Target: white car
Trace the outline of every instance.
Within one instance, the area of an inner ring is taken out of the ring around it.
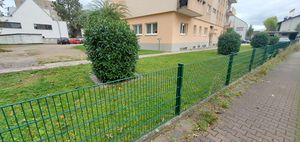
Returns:
[[[300,39],[300,32],[299,32],[296,37],[296,39]]]
[[[290,39],[287,37],[281,37],[279,40],[279,42],[290,42]]]

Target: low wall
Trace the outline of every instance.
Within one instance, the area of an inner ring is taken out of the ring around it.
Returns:
[[[44,44],[57,44],[57,38],[44,38],[42,39]]]
[[[43,43],[43,39],[41,34],[2,34],[4,35],[0,35],[0,44],[39,44]]]
[[[154,43],[156,44],[150,43],[140,43],[140,45],[141,49],[152,50],[156,50],[165,51],[174,52],[187,50],[198,49],[205,48],[216,47],[216,43],[213,43],[210,47],[208,42],[195,42],[193,43],[183,43],[171,44],[167,44],[161,43],[159,46],[159,43]]]

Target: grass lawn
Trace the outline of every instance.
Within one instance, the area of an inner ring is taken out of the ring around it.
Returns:
[[[245,51],[253,49],[252,48],[250,44],[244,44],[246,45],[242,45],[240,51],[240,52]]]
[[[42,138],[61,141],[73,141],[84,140],[97,141],[100,139],[106,141],[116,140],[117,141],[132,141],[150,130],[174,117],[174,110],[176,89],[177,71],[177,63],[185,63],[184,69],[182,105],[182,110],[186,110],[187,108],[223,87],[225,80],[228,62],[228,56],[217,55],[216,50],[203,51],[139,59],[137,66],[137,72],[143,75],[130,81],[112,85],[88,87],[54,96],[32,101],[15,107],[7,107],[3,110],[9,119],[10,127],[18,127],[19,123],[31,125],[28,127],[22,127],[25,137],[25,141],[31,140],[36,141]],[[4,74],[0,75],[0,92],[1,98],[0,105],[21,101],[43,96],[61,91],[66,91],[95,84],[90,79],[91,65],[80,65],[78,66],[68,67],[38,71],[31,71],[25,72]],[[233,72],[240,72],[245,73],[248,69],[249,58],[251,54],[250,47],[243,47],[241,54],[236,57]],[[12,132],[17,140],[22,140],[22,133],[20,134],[18,129],[13,129]],[[7,129],[4,117],[0,114],[0,129]],[[2,135],[6,141],[10,141],[11,136],[9,131],[5,131]],[[238,77],[244,74],[234,74],[233,77]],[[14,116],[12,112],[16,112],[16,118],[11,116]],[[17,124],[16,119],[21,121]]]
[[[0,53],[3,52],[12,52],[10,50],[2,49],[0,45]]]
[[[141,49],[139,52],[139,55],[144,55],[153,54],[157,54],[162,53],[162,51],[152,50],[145,50]],[[80,51],[86,52],[86,48],[82,45],[78,45],[80,46],[76,46],[73,48],[77,49],[82,50]]]
[[[85,86],[94,85],[90,78],[91,69],[91,65],[80,65],[78,66],[66,67],[60,68],[37,71],[29,71],[16,73],[2,74],[0,76],[0,94],[6,94],[0,100],[0,105],[16,102],[47,95],[48,94],[56,93],[60,91],[66,91]],[[186,64],[191,63],[195,63],[211,58],[222,57],[222,55],[218,55],[215,50],[209,50],[205,51],[195,52],[153,57],[147,58],[143,58],[138,61],[137,67],[137,71],[139,74],[152,72],[163,69],[172,68],[176,67],[178,63],[182,63]],[[249,50],[248,46],[243,47],[241,51]]]

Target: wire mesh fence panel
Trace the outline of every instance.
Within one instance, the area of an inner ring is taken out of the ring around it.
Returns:
[[[248,51],[241,52],[234,56],[233,64],[232,67],[231,78],[231,82],[234,82],[235,81],[244,75],[249,72],[249,67],[251,59],[252,53],[252,51],[250,50]]]
[[[169,69],[143,75],[125,80],[117,81],[121,83],[99,85],[45,97],[29,101],[1,107],[0,124],[1,141],[101,141],[131,141],[143,135],[161,124],[174,117],[175,97],[176,90],[177,68]]]
[[[198,63],[190,64],[185,65],[184,69],[183,86],[182,106],[183,110],[185,110],[194,104],[202,100],[212,93],[213,93],[223,86],[226,78],[226,71],[228,62],[228,58],[225,56],[221,57],[208,60],[203,61]]]
[[[254,69],[263,64],[264,54],[264,49],[262,48],[256,48],[256,52],[254,58],[254,63],[253,61],[252,69]]]

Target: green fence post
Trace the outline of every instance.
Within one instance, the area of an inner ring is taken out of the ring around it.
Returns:
[[[256,48],[253,48],[252,54],[249,66],[249,72],[251,72],[254,60],[256,52]]]
[[[267,58],[267,55],[268,47],[267,45],[264,49],[263,60],[262,64],[266,62]]]
[[[177,82],[176,98],[175,114],[176,115],[180,115],[181,103],[182,90],[183,78],[183,72],[184,64],[178,64]]]
[[[280,47],[278,43],[275,48],[274,58],[275,57],[276,57],[279,52],[279,47]]]
[[[225,85],[227,86],[230,84],[232,69],[233,62],[234,56],[237,54],[235,53],[231,53],[229,57],[229,60],[227,73]]]

